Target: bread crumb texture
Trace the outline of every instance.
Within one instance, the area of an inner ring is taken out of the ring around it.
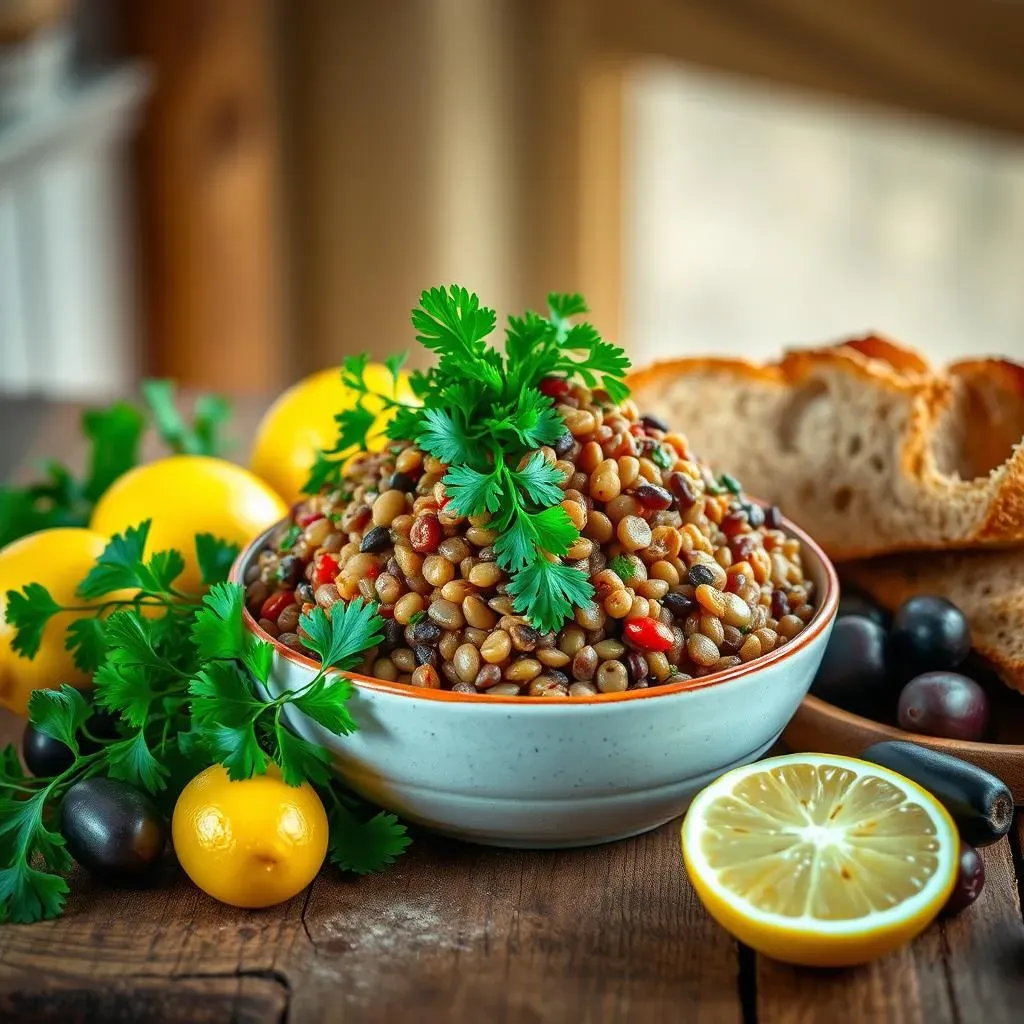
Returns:
[[[698,457],[740,479],[746,491],[774,505],[814,536],[836,562],[918,550],[940,551],[1010,545],[1024,540],[1024,367],[1001,360],[970,360],[939,370],[931,368],[920,355],[883,337],[872,335],[830,347],[789,351],[776,363],[760,364],[734,359],[690,358],[661,362],[634,374],[629,381],[639,410],[663,416],[686,435]]]

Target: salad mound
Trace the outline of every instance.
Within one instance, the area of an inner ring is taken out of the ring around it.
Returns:
[[[684,436],[656,417],[640,415],[623,381],[629,360],[590,325],[570,320],[586,310],[579,296],[550,295],[550,315],[510,318],[504,357],[484,342],[496,319],[473,295],[455,288],[425,292],[413,319],[420,341],[440,356],[435,369],[411,376],[419,405],[376,396],[365,384],[366,356],[346,362],[346,383],[362,397],[356,407],[338,414],[339,444],[320,458],[309,485],[315,492],[296,505],[247,572],[245,604],[265,631],[299,653],[311,654],[299,619],[306,611],[361,599],[376,603],[384,622],[384,640],[365,655],[362,672],[381,679],[472,694],[585,697],[684,681],[756,659],[796,637],[813,615],[813,586],[802,570],[800,543],[782,533],[779,509],[762,510],[728,474],[716,475],[691,452]],[[388,407],[390,445],[381,452],[366,451],[366,438],[377,420],[370,400]],[[388,362],[396,376],[401,360]]]

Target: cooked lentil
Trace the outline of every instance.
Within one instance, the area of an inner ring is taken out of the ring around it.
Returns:
[[[686,681],[757,659],[797,636],[814,614],[814,586],[804,575],[799,542],[782,534],[778,508],[763,510],[744,497],[733,478],[714,475],[692,455],[684,437],[653,416],[640,416],[631,402],[611,407],[582,386],[572,386],[557,401],[567,432],[541,453],[564,477],[564,510],[580,534],[565,559],[588,575],[596,594],[556,633],[541,633],[515,611],[493,549],[497,535],[484,516],[465,519],[451,511],[442,481],[448,467],[408,443],[355,457],[347,466],[344,487],[308,498],[296,507],[246,574],[246,605],[265,631],[304,654],[299,616],[315,604],[325,609],[361,595],[377,602],[385,622],[383,643],[367,655],[362,671],[390,681],[477,694],[587,697]]]

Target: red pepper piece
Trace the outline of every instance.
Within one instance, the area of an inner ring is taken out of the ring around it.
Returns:
[[[624,636],[631,643],[637,647],[647,650],[664,652],[672,647],[674,640],[674,634],[668,626],[650,617],[640,617],[626,622],[624,629]]]
[[[300,527],[305,528],[314,522],[324,518],[324,514],[319,512],[314,513],[307,513],[302,515],[296,516],[295,521]]]
[[[556,400],[564,397],[568,395],[571,389],[570,383],[566,378],[551,376],[541,380],[538,386],[540,391],[547,396]]]
[[[283,610],[295,603],[294,592],[290,590],[284,590],[270,595],[264,602],[261,608],[260,617],[275,622]]]
[[[339,572],[339,565],[336,559],[330,554],[323,554],[317,563],[313,576],[313,582],[314,586],[319,586],[323,584],[329,584],[334,582]]]

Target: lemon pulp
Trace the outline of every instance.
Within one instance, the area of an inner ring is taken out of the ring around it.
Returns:
[[[955,881],[957,830],[940,804],[913,783],[887,770],[852,759],[819,755],[790,755],[735,770],[710,786],[695,799],[683,828],[684,856],[688,871],[709,912],[746,943],[777,958],[800,963],[852,964],[884,953],[923,929],[942,907]]]

